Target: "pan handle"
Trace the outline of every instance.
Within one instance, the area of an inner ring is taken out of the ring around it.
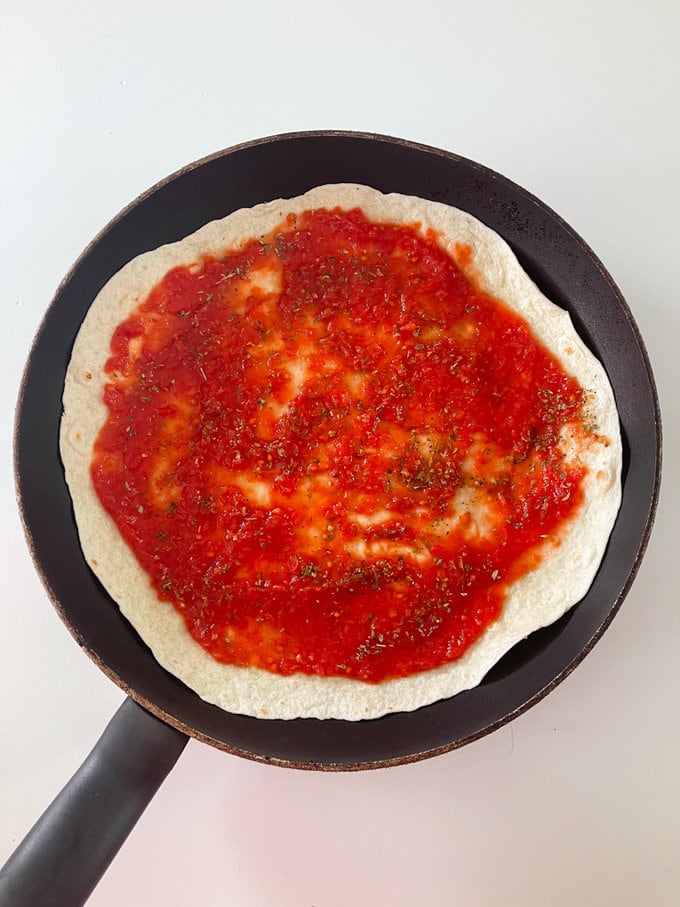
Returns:
[[[0,907],[73,907],[84,904],[183,750],[188,738],[179,731],[153,716],[128,697],[121,705],[86,760],[37,822],[0,872]]]

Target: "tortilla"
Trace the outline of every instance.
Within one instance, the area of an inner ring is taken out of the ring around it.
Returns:
[[[278,200],[239,211],[205,226],[183,240],[140,255],[114,275],[93,302],[76,339],[65,382],[60,447],[82,547],[89,565],[160,663],[206,700],[230,712],[269,718],[369,719],[395,711],[409,711],[474,687],[512,646],[535,630],[553,623],[585,595],[599,567],[620,503],[621,444],[614,397],[603,368],[579,338],[567,313],[548,301],[528,277],[503,239],[470,215],[451,206],[396,194],[384,195],[368,187],[344,184],[318,187],[295,199]],[[419,224],[422,234],[435,230],[440,244],[477,286],[524,318],[538,340],[587,393],[589,420],[598,427],[593,443],[572,449],[565,438],[566,457],[578,460],[586,470],[581,507],[543,556],[538,566],[509,587],[500,617],[455,661],[421,672],[374,683],[338,676],[316,676],[305,673],[284,675],[254,667],[238,667],[216,661],[188,633],[182,616],[159,597],[94,490],[90,472],[94,445],[108,414],[102,395],[109,377],[104,369],[115,328],[135,310],[172,267],[192,265],[207,255],[219,256],[275,229],[288,216],[317,208],[359,209],[374,223]],[[472,250],[470,255],[461,255],[461,248]]]

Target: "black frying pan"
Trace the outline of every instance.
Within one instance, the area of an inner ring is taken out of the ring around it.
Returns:
[[[237,755],[290,767],[351,770],[392,765],[435,755],[465,744],[505,724],[542,698],[572,671],[607,628],[634,579],[649,536],[658,493],[660,469],[660,418],[652,374],[640,335],[621,293],[588,246],[548,207],[515,184],[480,165],[442,151],[383,136],[333,131],[282,135],[238,146],[193,164],[154,187],[114,219],[84,252],[60,287],[44,319],[29,358],[19,402],[16,432],[16,475],[21,508],[33,557],[54,605],[82,648],[129,696],[86,763],[0,874],[0,904],[81,904],[183,748],[187,734]],[[416,711],[363,722],[303,720],[268,721],[226,713],[204,702],[158,665],[89,569],[81,553],[58,452],[62,386],[73,340],[89,305],[107,279],[136,254],[179,239],[213,219],[272,198],[295,196],[320,183],[355,182],[453,204],[474,214],[506,239],[527,271],[547,296],[570,312],[578,331],[606,368],[616,396],[624,442],[623,501],[603,563],[586,597],[556,624],[529,637],[507,654],[476,689]],[[72,872],[73,850],[86,838],[88,849],[77,854],[77,873]]]

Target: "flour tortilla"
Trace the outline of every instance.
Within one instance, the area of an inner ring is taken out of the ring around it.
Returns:
[[[60,447],[82,546],[89,565],[160,663],[206,700],[230,712],[275,719],[306,717],[360,720],[420,707],[476,686],[504,653],[530,633],[555,621],[586,594],[601,561],[620,503],[621,444],[614,396],[603,368],[577,336],[568,314],[547,300],[527,276],[502,238],[470,215],[453,207],[399,194],[384,195],[366,186],[344,184],[318,187],[293,200],[277,200],[237,212],[205,226],[183,240],[138,256],[113,276],[94,300],[78,335],[66,377]],[[254,668],[239,668],[215,662],[187,632],[182,618],[170,604],[159,601],[147,577],[99,501],[89,476],[93,444],[108,415],[101,396],[107,379],[104,369],[113,330],[139,305],[172,266],[193,264],[205,255],[220,255],[274,229],[288,214],[321,207],[360,208],[372,221],[415,223],[441,232],[440,244],[455,258],[455,243],[468,244],[474,252],[468,271],[485,292],[504,301],[528,322],[536,336],[589,394],[589,415],[606,443],[595,443],[578,454],[588,468],[583,505],[555,547],[551,544],[539,567],[509,588],[502,616],[455,662],[409,677],[373,684],[345,678],[323,678],[305,675],[282,676]]]

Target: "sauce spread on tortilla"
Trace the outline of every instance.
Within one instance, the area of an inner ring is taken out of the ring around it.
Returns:
[[[92,475],[97,494],[151,579],[160,599],[179,609],[192,636],[218,661],[288,674],[340,675],[373,682],[422,671],[458,658],[500,614],[507,587],[537,565],[582,500],[583,468],[566,460],[563,447],[582,438],[583,391],[508,307],[481,292],[431,235],[414,226],[370,223],[361,212],[323,209],[288,218],[278,230],[237,250],[171,270],[113,335],[105,399],[110,415],[95,445]],[[463,267],[469,266],[473,250],[459,245],[455,255]]]

